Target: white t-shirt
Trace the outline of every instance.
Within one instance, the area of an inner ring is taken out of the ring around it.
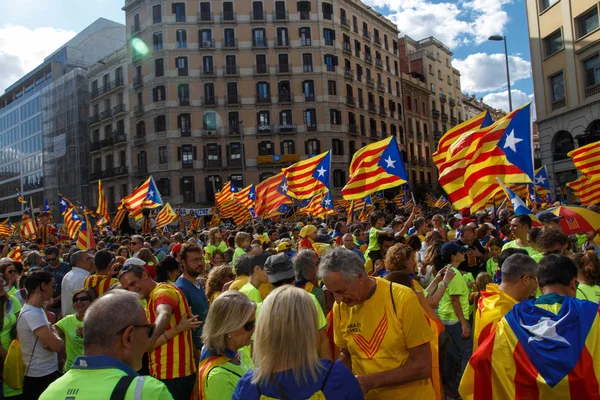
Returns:
[[[73,267],[63,278],[61,285],[61,309],[63,317],[70,315],[75,313],[73,306],[72,299],[74,292],[84,287],[85,278],[91,274],[87,271],[78,267]]]
[[[20,344],[23,360],[25,366],[26,376],[33,377],[42,377],[50,374],[58,370],[58,360],[57,353],[44,349],[44,343],[38,339],[36,344],[37,337],[34,333],[35,330],[43,326],[50,324],[43,309],[25,304],[21,310],[17,326],[17,333]]]

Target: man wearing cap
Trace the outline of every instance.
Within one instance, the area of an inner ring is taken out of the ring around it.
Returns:
[[[502,247],[502,251],[509,248],[519,248],[527,251],[527,252],[537,263],[542,257],[542,255],[530,246],[527,238],[532,226],[532,219],[527,215],[520,215],[512,218],[510,222],[511,230],[516,239],[507,243]]]
[[[288,239],[282,239],[278,245],[277,245],[276,249],[278,253],[283,253],[287,255],[290,259],[294,257],[297,253],[296,251],[292,249],[292,245]]]
[[[269,282],[275,287],[279,287],[288,284],[294,284],[295,280],[295,275],[293,263],[285,254],[281,253],[267,258],[265,265],[265,269]],[[308,293],[311,297],[317,310],[319,331],[320,340],[319,349],[320,358],[333,360],[329,339],[326,331],[327,325],[327,321],[320,305],[314,294]]]
[[[52,244],[56,243],[58,240],[56,236],[57,232],[57,229],[49,223],[50,213],[43,211],[38,215],[40,220],[39,225],[37,230],[38,236],[41,240],[43,245]]]
[[[300,231],[300,236],[302,239],[299,246],[299,250],[312,250],[313,248],[312,244],[314,243],[317,238],[318,234],[317,228],[313,225],[310,224],[303,227]]]
[[[563,217],[562,216],[558,216],[554,214],[550,211],[544,211],[540,213],[537,216],[540,221],[546,227],[550,227],[558,230],[562,232],[562,228],[559,222]]]

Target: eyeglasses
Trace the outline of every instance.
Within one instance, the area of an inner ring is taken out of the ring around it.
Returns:
[[[248,321],[243,327],[245,331],[250,332],[254,330],[255,328],[256,320],[250,320],[252,321]]]
[[[91,298],[87,296],[83,297],[78,297],[73,299],[73,304],[80,302],[91,301]]]
[[[57,257],[52,258],[46,257],[45,256],[45,260],[48,262],[53,262],[57,260]]]
[[[153,336],[155,329],[155,324],[131,324],[133,325],[128,325],[119,331],[117,333],[118,336],[122,335],[128,327],[132,327],[135,329],[140,329],[144,328],[147,329],[147,335],[149,339]]]

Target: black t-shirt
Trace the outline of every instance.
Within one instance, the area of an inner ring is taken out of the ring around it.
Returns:
[[[465,261],[458,266],[458,270],[463,271],[470,272],[475,279],[479,272],[485,272],[485,264],[481,257],[476,257],[465,253]],[[485,254],[486,250],[481,244],[478,240],[474,240],[473,244],[469,245],[465,244],[460,239],[455,242],[460,246],[467,246],[471,250],[478,250],[481,254]]]

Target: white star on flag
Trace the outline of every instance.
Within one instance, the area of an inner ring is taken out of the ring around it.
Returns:
[[[283,191],[286,192],[288,191],[288,185],[284,183],[282,186],[280,186]]]
[[[542,176],[539,176],[535,178],[536,184],[538,183],[540,184],[544,184],[546,182],[546,178]]]
[[[384,160],[386,162],[387,166],[387,168],[395,168],[395,166],[396,160],[392,160],[390,155],[388,158]]]
[[[506,140],[505,144],[503,148],[506,149],[507,147],[511,149],[512,151],[516,153],[516,145],[521,142],[523,141],[523,139],[517,138],[515,138],[514,133],[514,128],[510,133],[506,139]]]
[[[248,197],[251,199],[254,199],[254,193],[250,192]]]
[[[329,206],[331,204],[331,200],[329,199],[325,199],[324,202],[326,206]]]
[[[321,177],[323,176],[324,177],[326,172],[328,171],[326,170],[322,165],[320,169],[316,170],[319,174],[318,176]]]
[[[152,190],[148,192],[149,196],[152,197],[153,197],[154,193]]]
[[[63,200],[61,200],[61,204],[62,206],[66,206],[68,204]]]

